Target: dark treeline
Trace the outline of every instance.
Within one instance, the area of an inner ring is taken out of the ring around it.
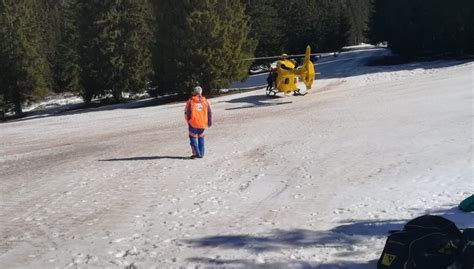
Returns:
[[[247,8],[252,28],[251,36],[259,41],[254,55],[259,56],[275,55],[284,52],[295,54],[302,54],[306,45],[310,45],[314,51],[324,52],[337,50],[345,45],[360,43],[364,41],[370,7],[370,0],[289,0],[285,1],[271,0],[242,0]]]
[[[367,26],[370,0],[290,0],[286,1],[268,0],[91,0],[0,0],[0,112],[22,113],[22,106],[53,93],[72,92],[83,97],[87,103],[97,98],[112,96],[115,101],[121,101],[123,93],[141,93],[145,91],[158,95],[173,93],[188,93],[198,81],[207,92],[229,85],[232,81],[244,79],[252,62],[240,59],[262,56],[278,55],[282,53],[302,53],[309,43],[315,52],[339,50],[343,45],[362,43]]]
[[[336,51],[343,46],[363,42],[367,32],[370,43],[387,42],[392,49],[404,56],[459,54],[474,53],[474,0],[456,0],[451,2],[440,0],[286,0],[117,0],[0,0],[0,117],[6,111],[21,114],[23,105],[52,93],[71,92],[82,96],[87,103],[96,98],[112,96],[116,101],[121,101],[123,93],[141,93],[148,90],[155,95],[171,93],[187,93],[198,81],[206,91],[226,86],[232,81],[244,79],[251,62],[240,59],[262,56],[273,56],[283,53],[300,54],[310,44],[314,52]]]
[[[410,57],[414,57],[424,55],[458,55],[472,53],[474,52],[474,1],[470,0],[455,0],[451,1],[439,0],[374,0],[372,13],[370,17],[368,37],[371,42],[375,43],[387,41],[389,46],[396,52],[403,56]]]

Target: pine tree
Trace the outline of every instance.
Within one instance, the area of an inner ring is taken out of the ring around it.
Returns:
[[[366,32],[366,37],[369,43],[373,44],[377,44],[387,40],[383,36],[382,37],[383,33],[382,29],[387,26],[385,26],[385,22],[382,20],[381,15],[383,11],[382,7],[383,1],[371,0],[370,5],[371,5],[369,15],[368,28]]]
[[[289,53],[296,54],[301,54],[302,50],[309,44],[314,51],[332,51],[337,50],[348,43],[348,39],[351,28],[348,11],[345,5],[345,1],[337,0],[288,0],[279,4],[279,12],[280,18],[284,19],[286,23],[285,34],[286,38],[284,46]]]
[[[366,41],[365,34],[368,30],[368,26],[369,14],[371,9],[371,5],[370,0],[351,0],[346,2],[347,9],[349,13],[351,29],[350,32],[348,43],[352,45],[361,43]]]
[[[351,28],[349,14],[347,8],[340,2],[335,1],[327,3],[323,17],[322,24],[324,29],[322,33],[324,38],[321,45],[323,51],[333,51],[338,50],[342,47],[348,44],[349,37]]]
[[[144,90],[151,72],[151,62],[150,43],[152,35],[147,20],[149,5],[148,1],[144,0],[135,1],[131,0],[95,0],[91,1],[78,3],[76,8],[78,11],[76,20],[79,27],[79,51],[83,94],[84,99],[89,103],[93,97],[106,96],[111,93],[116,101],[122,100],[122,92],[139,92]]]
[[[5,116],[6,108],[5,101],[3,95],[0,94],[0,119],[3,119]],[[1,80],[0,82],[1,84]]]
[[[153,67],[155,72],[154,81],[157,86],[156,96],[171,93],[182,92],[184,87],[189,87],[193,84],[191,74],[186,74],[188,77],[183,74],[181,69],[185,63],[185,57],[183,57],[183,51],[186,46],[182,43],[187,41],[187,34],[185,30],[186,26],[186,19],[188,11],[190,5],[189,1],[181,1],[164,0],[154,2],[155,19],[155,37],[153,59]]]
[[[195,10],[191,12],[187,20],[187,24],[188,28],[192,34],[189,39],[190,45],[187,52],[192,55],[192,62],[185,66],[187,70],[199,70],[198,78],[206,89],[215,89],[229,84],[234,80],[240,80],[246,77],[249,63],[241,60],[253,56],[256,43],[249,38],[250,27],[242,5],[238,1],[226,0],[208,0],[204,1],[198,1],[194,4]]]
[[[17,115],[22,113],[22,104],[27,101],[33,101],[47,94],[48,90],[47,79],[50,73],[47,61],[41,49],[42,41],[40,34],[41,23],[39,19],[38,8],[36,1],[32,0],[1,0],[0,6],[0,93],[3,97],[8,110],[13,109]]]
[[[255,0],[253,1],[243,1],[246,6],[247,14],[249,15],[251,24],[251,35],[253,39],[258,40],[258,44],[256,48],[255,55],[256,57],[262,56],[277,55],[282,53],[284,44],[283,45],[284,37],[285,21],[281,19],[278,13],[278,6],[280,1],[274,0]]]
[[[153,39],[152,22],[152,8],[151,3],[147,0],[127,0],[122,7],[123,16],[122,21],[125,29],[125,33],[122,45],[122,51],[124,51],[125,69],[125,80],[122,81],[123,87],[132,93],[140,93],[144,91],[152,76],[152,51],[151,53]]]
[[[42,48],[43,53],[46,57],[50,66],[51,74],[48,81],[49,86],[55,93],[67,91],[78,93],[80,88],[79,83],[79,67],[77,63],[77,30],[74,25],[73,16],[74,11],[72,7],[73,0],[44,0],[38,2],[41,14],[41,34],[43,43]]]
[[[240,1],[222,0],[193,0],[176,2],[168,0],[161,2],[157,12],[157,46],[155,63],[158,87],[160,92],[188,92],[198,80],[206,91],[228,85],[231,81],[240,80],[246,77],[250,63],[240,59],[252,57],[257,43],[249,37],[250,28],[247,15]]]
[[[463,45],[466,49],[466,53],[469,54],[473,54],[474,52],[474,46],[471,45],[474,44],[474,24],[471,22],[474,21],[474,2],[467,0],[462,1],[467,5],[470,5],[466,12],[467,13],[465,17],[463,19],[462,23],[466,28],[466,32]]]
[[[315,52],[320,49],[321,37],[321,6],[319,1],[303,0],[291,0],[289,1],[280,3],[279,12],[281,18],[287,21],[285,32],[286,40],[285,44],[286,52],[293,54],[301,54],[309,44]]]
[[[38,20],[40,35],[40,44],[39,48],[40,52],[46,59],[51,72],[46,79],[49,89],[58,92],[59,90],[56,80],[57,75],[56,69],[57,53],[56,49],[61,36],[61,29],[57,26],[61,25],[61,1],[44,0],[42,1],[34,1],[35,5],[34,8],[38,15]]]
[[[77,6],[74,1],[64,1],[60,7],[61,13],[61,17],[60,24],[56,26],[59,30],[60,34],[55,49],[55,59],[53,72],[56,85],[59,92],[68,91],[79,95],[83,90],[81,83],[81,71],[79,51],[79,46],[80,42],[79,29],[76,24],[76,19],[75,15]]]

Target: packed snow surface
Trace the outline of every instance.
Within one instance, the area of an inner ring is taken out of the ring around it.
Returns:
[[[142,107],[117,106],[55,114],[47,117],[19,120],[0,125],[0,262],[3,268],[213,268],[373,268],[383,248],[388,231],[399,229],[408,220],[426,213],[437,214],[452,220],[461,228],[474,226],[474,214],[457,211],[457,204],[474,192],[473,143],[473,63],[447,60],[388,66],[365,66],[368,60],[388,54],[383,48],[346,52],[319,60],[316,66],[318,74],[312,90],[305,97],[280,95],[276,98],[267,98],[263,89],[211,99],[215,121],[206,138],[207,146],[205,159],[193,160],[186,158],[191,154],[183,115],[184,103]],[[264,75],[253,78],[265,82]]]

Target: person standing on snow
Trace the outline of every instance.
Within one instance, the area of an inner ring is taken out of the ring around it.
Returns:
[[[271,68],[270,67],[270,71],[267,78],[267,86],[266,90],[268,91],[270,90],[274,87],[276,80],[277,74],[275,69]]]
[[[189,135],[190,143],[192,150],[192,154],[191,159],[198,158],[203,158],[205,150],[204,132],[206,128],[211,127],[212,123],[212,112],[211,107],[209,103],[206,98],[202,96],[202,89],[200,86],[196,86],[193,91],[193,95],[187,102],[185,108],[185,119],[188,124]]]

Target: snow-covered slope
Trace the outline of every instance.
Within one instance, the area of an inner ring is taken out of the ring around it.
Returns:
[[[259,90],[212,99],[216,124],[207,132],[207,149],[205,158],[200,160],[185,159],[190,155],[182,103],[153,107],[84,111],[44,118],[0,124],[0,235],[0,263],[6,268],[60,268],[67,267],[94,268],[134,266],[146,268],[373,268],[383,247],[387,232],[401,227],[407,220],[425,213],[439,214],[453,220],[460,228],[474,226],[474,215],[458,211],[456,207],[461,200],[473,193],[473,63],[443,61],[385,67],[366,67],[364,62],[373,57],[387,54],[386,50],[367,50],[342,53],[337,57],[322,59],[315,68],[321,73],[309,94],[303,97],[283,96],[269,99]]]

